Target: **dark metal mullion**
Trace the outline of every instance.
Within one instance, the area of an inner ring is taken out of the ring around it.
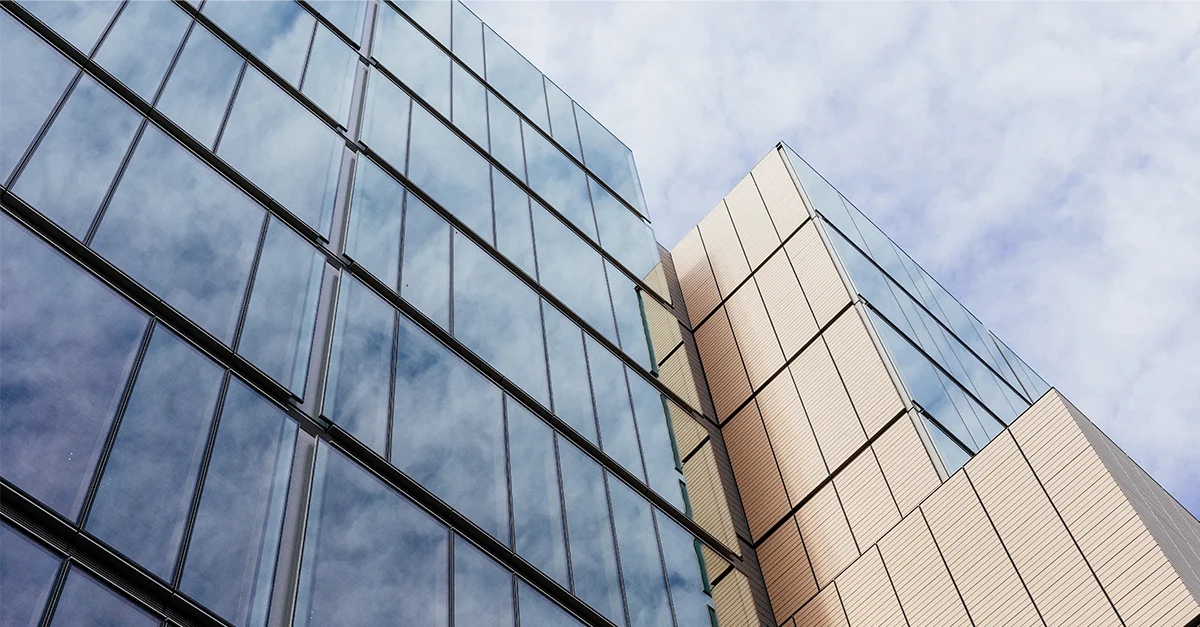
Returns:
[[[383,448],[383,455],[385,459],[398,466],[392,456],[392,442],[394,431],[395,404],[396,400],[395,396],[398,362],[400,319],[401,315],[398,310],[393,310],[393,323],[389,370],[389,381],[387,393],[387,412],[385,426],[385,440]]]
[[[297,82],[296,87],[297,91],[303,94],[303,90],[305,82],[312,59],[312,53],[315,46],[316,33],[321,26],[320,20],[314,20],[314,24],[308,45],[306,51],[304,62],[303,62],[301,75]]]
[[[601,475],[610,525],[610,530],[614,551],[614,558],[617,570],[619,594],[621,601],[622,610],[625,620],[625,625],[630,625],[630,617],[622,564],[620,556],[620,548],[618,542],[615,515],[608,483],[609,473],[601,467]]]
[[[42,610],[41,617],[37,624],[40,627],[49,627],[51,621],[58,604],[65,582],[72,561],[66,556],[61,556],[59,565],[48,596]]]
[[[275,572],[272,579],[268,609],[267,625],[271,627],[284,627],[292,624],[303,558],[303,548],[307,527],[310,501],[315,469],[318,440],[306,427],[310,427],[311,423],[300,422],[293,444],[292,464],[276,552]]]
[[[226,127],[230,118],[234,104],[240,91],[240,88],[250,63],[244,58],[231,94],[229,102],[228,102],[216,135],[211,148],[211,152],[216,155],[218,149]]]
[[[241,336],[243,332],[258,273],[265,248],[266,239],[271,220],[271,212],[264,212],[263,223],[261,227],[254,255],[252,259],[250,274],[243,292],[243,296],[237,319],[235,323],[235,332],[230,345],[236,352],[239,348]]]
[[[308,2],[305,0],[296,0],[296,2],[308,12],[319,24],[323,25],[357,53],[357,54],[362,55],[361,44],[344,33]]]
[[[124,0],[117,9],[106,25],[97,41],[95,43],[91,50],[86,53],[89,60],[92,60],[106,41],[118,20],[120,19],[130,0]]]
[[[142,117],[129,146],[126,150],[118,167],[117,171],[99,205],[95,210],[94,216],[82,241],[86,245],[90,246],[109,205],[132,159],[134,153],[145,133],[145,129],[149,123],[148,118]]]
[[[963,450],[967,454],[968,458],[974,457],[978,452],[971,447],[967,446],[959,437],[951,432],[951,430],[944,426],[942,420],[934,416],[924,408],[918,405],[920,409],[920,413],[924,415],[927,420],[931,421],[940,432]]]
[[[509,547],[516,553],[515,540],[516,536],[512,473],[510,426],[508,407],[514,401],[508,394],[502,393],[502,418],[504,430],[505,472],[507,495],[509,534]]]
[[[455,627],[455,614],[454,610],[455,604],[455,546],[459,540],[459,536],[455,533],[455,529],[451,526],[447,525],[447,532],[449,536],[448,549],[448,591],[447,598],[448,604],[448,623],[449,627]]]
[[[569,523],[567,514],[566,503],[565,482],[563,478],[559,440],[556,430],[551,427],[552,445],[555,463],[555,475],[559,498],[560,513],[567,570],[567,578],[565,588],[575,594],[573,559],[572,561]]]

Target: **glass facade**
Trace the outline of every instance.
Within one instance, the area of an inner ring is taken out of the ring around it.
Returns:
[[[630,150],[459,2],[209,2],[25,2],[0,5],[0,203],[0,473],[4,624],[78,624],[88,613],[114,624],[330,624],[716,626],[711,574],[729,578],[737,540],[719,540],[693,514],[679,441],[705,429],[695,388],[683,395],[663,363],[682,352],[678,323],[662,340],[662,315],[675,316]]]

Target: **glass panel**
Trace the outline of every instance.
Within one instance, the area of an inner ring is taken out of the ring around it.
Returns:
[[[549,348],[550,374],[553,389],[555,414],[595,445],[598,439],[582,332],[580,328],[555,308],[548,305],[543,308],[545,319],[546,336]]]
[[[808,199],[815,209],[835,226],[847,238],[864,250],[868,250],[866,244],[859,232],[856,221],[851,212],[857,213],[857,211],[849,208],[843,203],[841,195],[822,177],[789,148],[785,151],[797,176],[801,183]]]
[[[533,203],[532,207],[540,284],[560,299],[593,327],[613,342],[617,339],[601,256],[539,203]]]
[[[355,625],[448,625],[448,599],[450,570],[448,529],[371,474],[328,446],[319,446],[303,554],[294,623],[300,627],[340,624]]]
[[[202,11],[254,55],[293,85],[299,84],[305,60],[313,34],[315,19],[296,2],[206,2]]]
[[[254,281],[238,351],[272,378],[288,387],[298,398],[303,396],[316,319],[316,314],[325,263],[322,255],[283,223],[273,218],[269,226]]]
[[[163,579],[170,581],[184,531],[221,384],[222,370],[163,327],[156,328],[141,365],[131,397],[121,419],[85,529]]]
[[[653,627],[673,627],[672,619],[663,567],[659,554],[651,505],[622,482],[610,476],[609,481],[614,523],[617,537],[623,584],[626,595],[630,625]]]
[[[497,538],[507,544],[509,528],[503,412],[500,390],[472,367],[406,317],[401,316],[398,334],[391,459],[392,463]]]
[[[159,2],[134,2],[127,5],[104,41],[95,57],[96,61],[115,77],[148,102],[152,101],[157,90],[191,21],[190,17],[171,3]]]
[[[992,335],[993,339],[1007,361],[1022,378],[1022,383],[1028,387],[1031,398],[1036,399],[1041,397],[1051,388],[1039,375],[997,337]]]
[[[378,26],[373,54],[391,73],[437,111],[446,117],[450,117],[450,58],[429,39],[400,14],[387,6],[381,6],[378,15]]]
[[[156,107],[204,145],[213,146],[238,79],[244,60],[209,31],[197,24],[192,31],[157,103]]]
[[[552,135],[556,141],[578,159],[582,160],[582,154],[575,122],[573,103],[569,96],[546,77],[545,85]]]
[[[512,584],[513,575],[460,537],[456,537],[454,551],[454,620],[456,625],[476,627],[512,627],[514,623]]]
[[[391,288],[398,289],[398,280],[404,188],[387,174],[370,159],[360,156],[358,160],[346,241],[346,254]]]
[[[344,142],[339,136],[257,71],[248,68],[239,89],[218,149],[218,154],[293,213],[322,234],[328,234]],[[276,3],[250,3],[254,5]]]
[[[98,1],[97,0],[52,2],[24,0],[19,4],[85,54],[89,53],[121,3],[114,1]]]
[[[72,566],[56,606],[50,627],[91,627],[102,626],[143,627],[157,627],[161,621],[76,566]]]
[[[391,376],[391,364],[395,330],[395,310],[351,276],[343,274],[339,298],[326,387],[324,414],[369,447],[382,454],[385,450]]]
[[[575,594],[616,624],[624,624],[621,595],[610,519],[606,500],[603,470],[581,451],[569,443],[561,442],[560,450],[571,559],[573,569]]]
[[[640,455],[637,435],[624,375],[624,366],[614,355],[588,336],[586,340],[588,357],[600,432],[601,448],[610,456],[640,479],[645,476]]]
[[[598,227],[601,246],[639,278],[644,279],[660,261],[658,251],[653,232],[649,225],[623,205],[607,190],[589,178],[589,183]]]
[[[487,113],[486,107],[487,99],[487,91],[483,84],[458,64],[453,64],[452,78],[453,86],[453,123],[480,146],[486,148],[488,144]]]
[[[970,454],[956,444],[932,421],[922,415],[922,420],[933,443],[942,460],[948,474],[953,474],[969,460]]]
[[[592,212],[586,175],[580,168],[569,160],[565,154],[542,135],[522,121],[522,127],[529,177],[529,186],[592,240],[596,240],[596,229]]]
[[[457,218],[490,242],[493,236],[490,191],[489,166],[486,159],[467,144],[442,123],[421,107],[414,107],[413,114],[408,178]]]
[[[484,24],[484,38],[487,82],[494,87],[527,116],[543,128],[548,128],[548,119],[541,72],[489,27]]]
[[[496,238],[496,248],[530,277],[537,278],[529,198],[525,191],[500,171],[494,170],[492,176]]]
[[[515,550],[522,557],[566,587],[568,583],[564,533],[555,449],[554,433],[549,427],[516,401],[508,397],[506,401],[509,436],[513,511],[515,527]]]
[[[93,239],[91,247],[225,343],[231,343],[263,222],[264,209],[176,142],[154,127],[148,127],[139,143]]]
[[[701,566],[701,558],[700,543],[689,532],[666,516],[656,512],[655,517],[658,524],[676,618],[678,625],[708,626],[713,624],[710,618],[710,607],[712,600],[707,592],[709,588],[707,578]]]
[[[627,369],[627,374],[639,433],[644,455],[650,487],[682,511],[687,511],[680,485],[683,479],[674,444],[669,430],[667,413],[661,393],[639,374]]]
[[[89,76],[83,76],[57,115],[15,184],[12,190],[36,209],[53,220],[78,239],[83,239],[130,146],[142,118],[135,111]]]
[[[282,411],[235,378],[230,380],[198,508],[180,585],[180,589],[236,626],[265,625],[279,542],[297,429],[297,425]]]
[[[0,184],[6,183],[9,175],[39,130],[42,124],[78,69],[28,29],[4,12],[0,12],[0,58],[4,59],[4,80],[0,82],[0,108],[4,113],[0,118]]]
[[[525,626],[548,627],[582,627],[583,624],[565,610],[530,586],[522,580],[518,580],[518,596],[520,612],[520,625]]]
[[[442,1],[418,0],[397,0],[396,2],[403,12],[435,39],[447,48],[451,47],[451,3]]]
[[[523,181],[527,180],[521,132],[521,122],[516,113],[489,91],[487,95],[489,120],[490,154],[494,157],[512,173]]]
[[[480,76],[484,74],[482,27],[482,21],[460,2],[456,0],[453,4],[452,11],[452,33],[453,53]]]
[[[605,259],[604,265],[612,293],[612,301],[620,338],[620,345],[624,353],[632,358],[648,371],[654,371],[655,365],[650,355],[649,343],[642,313],[641,290],[623,273]]]
[[[357,60],[355,52],[329,30],[319,24],[314,38],[307,69],[304,76],[302,91],[327,113],[341,124],[346,125]]]
[[[632,206],[640,211],[643,215],[647,215],[644,199],[632,153],[625,145],[576,103],[575,114],[586,165]]]
[[[406,202],[402,271],[400,295],[445,329],[450,328],[451,232],[449,224],[417,197],[410,193]]]
[[[369,77],[369,87],[366,99],[366,110],[362,133],[363,142],[389,163],[397,171],[404,172],[407,162],[408,133],[411,98],[386,77],[378,72],[372,72]]]
[[[367,3],[363,1],[351,0],[309,0],[308,4],[328,20],[344,34],[356,42],[360,40]]]
[[[454,245],[454,335],[473,351],[493,365],[504,375],[545,405],[550,405],[544,347],[537,294],[476,245],[460,234],[456,234]]]
[[[0,475],[72,521],[78,514],[146,327],[147,316],[5,216],[0,219],[0,364]]]
[[[5,523],[0,522],[0,590],[3,590],[4,603],[0,605],[0,624],[12,627],[34,627],[38,625],[61,561],[58,556]]]

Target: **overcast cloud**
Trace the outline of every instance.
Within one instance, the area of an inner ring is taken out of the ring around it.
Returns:
[[[1194,513],[1200,506],[1200,297],[1200,4],[885,4],[474,2],[471,7],[634,150],[658,239],[670,248],[780,139],[793,146]]]

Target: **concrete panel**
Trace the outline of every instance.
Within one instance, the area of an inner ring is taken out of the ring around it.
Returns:
[[[725,196],[725,202],[751,268],[756,267],[782,244],[773,224],[763,200],[752,176],[748,174]]]

